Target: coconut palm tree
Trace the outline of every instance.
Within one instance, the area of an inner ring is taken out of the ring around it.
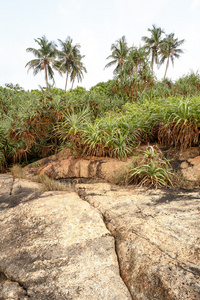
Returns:
[[[153,74],[153,72],[154,62],[158,64],[158,62],[159,50],[162,43],[162,41],[161,37],[164,32],[160,27],[156,27],[154,24],[152,29],[148,28],[148,30],[151,34],[151,37],[143,36],[142,39],[145,43],[144,47],[148,52],[149,55],[151,52],[151,69]]]
[[[116,73],[123,68],[125,61],[129,52],[129,48],[127,44],[125,36],[121,36],[123,37],[115,42],[117,43],[112,44],[111,47],[112,54],[107,57],[106,59],[113,59],[105,66],[106,68],[117,64],[117,66],[114,70],[114,74],[118,74]]]
[[[83,78],[84,77],[83,72],[87,73],[87,71],[82,61],[81,60],[86,56],[77,55],[79,56],[75,59],[74,60],[72,67],[70,79],[72,83],[72,87],[71,88],[73,89],[74,82],[77,77],[78,82],[81,82]]]
[[[163,41],[161,47],[161,57],[160,64],[163,64],[167,58],[165,73],[164,75],[164,79],[166,78],[166,74],[169,66],[169,60],[171,60],[173,66],[174,64],[174,60],[175,58],[179,58],[181,53],[185,52],[183,50],[179,48],[185,41],[184,39],[182,40],[177,40],[179,39],[174,37],[174,33],[170,33],[172,34],[167,35],[165,39]]]
[[[48,77],[54,81],[54,75],[53,68],[56,68],[55,63],[55,59],[57,52],[56,47],[58,46],[52,41],[49,42],[45,36],[42,36],[42,38],[34,39],[35,41],[40,47],[39,49],[31,48],[27,48],[26,51],[34,54],[36,58],[28,62],[25,67],[28,67],[28,71],[33,68],[33,74],[36,75],[42,70],[46,71],[45,72],[45,78],[47,88],[48,86]]]
[[[58,52],[59,58],[59,68],[62,73],[66,73],[65,92],[67,88],[68,79],[70,74],[78,63],[77,63],[80,59],[81,55],[80,54],[80,49],[79,51],[80,45],[78,44],[72,45],[73,40],[68,36],[65,41],[63,41],[59,39],[58,40],[61,46],[61,51]]]

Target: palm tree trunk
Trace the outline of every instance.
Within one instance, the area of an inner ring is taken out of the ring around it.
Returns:
[[[166,67],[164,77],[165,80],[166,76],[166,75],[169,64],[169,57],[168,55],[167,64],[166,62]]]
[[[155,55],[153,51],[152,56],[151,69],[152,75],[153,73],[153,68],[155,57]]]
[[[48,82],[47,69],[47,65],[45,63],[45,76],[46,86],[48,89]]]
[[[69,73],[69,70],[67,70],[66,80],[65,87],[65,92],[67,88],[68,77]]]

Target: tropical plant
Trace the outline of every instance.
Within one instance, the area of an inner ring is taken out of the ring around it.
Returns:
[[[127,56],[129,52],[129,48],[127,44],[127,42],[125,36],[122,36],[122,38],[118,40],[113,44],[112,43],[111,48],[112,54],[107,57],[107,59],[113,59],[105,66],[106,68],[117,64],[116,68],[114,70],[114,74],[117,74],[118,71],[122,69],[126,60]]]
[[[160,27],[156,27],[154,24],[152,29],[148,28],[148,30],[151,34],[151,36],[150,37],[146,36],[143,36],[142,39],[145,43],[144,48],[145,49],[147,50],[148,54],[151,54],[151,68],[153,74],[153,71],[154,63],[158,64],[159,60],[158,58],[159,56],[160,47],[162,43],[162,38],[161,40],[162,34],[165,32]]]
[[[72,108],[72,109],[66,112],[64,110],[63,114],[63,118],[62,122],[59,122],[56,128],[56,133],[60,138],[61,141],[71,147],[72,147],[76,154],[80,154],[82,152],[83,148],[83,143],[81,137],[81,135],[88,120],[90,116],[90,112],[88,108],[84,109],[80,109],[74,110],[74,108]]]
[[[40,49],[31,48],[27,48],[26,51],[29,52],[33,53],[36,58],[28,62],[25,67],[28,67],[28,71],[33,68],[33,74],[36,75],[42,70],[46,71],[45,72],[45,77],[46,87],[48,87],[48,77],[54,81],[54,75],[53,68],[56,68],[56,64],[55,59],[57,52],[56,48],[56,44],[52,41],[49,42],[45,36],[42,36],[42,38],[35,39],[35,42],[39,45]]]
[[[94,123],[94,124],[91,122],[87,122],[87,124],[83,132],[82,138],[84,146],[84,150],[83,153],[87,156],[95,156],[99,157],[104,156],[108,156],[108,150],[110,150],[106,147],[105,146],[104,133],[102,129],[100,120],[96,120]]]
[[[160,143],[169,146],[179,147],[183,149],[193,146],[198,145],[199,139],[199,131],[198,127],[199,121],[199,104],[195,103],[188,99],[181,100],[170,104],[167,111],[165,110],[164,115],[163,113],[164,118],[162,123],[159,128],[158,135],[158,139]]]
[[[121,81],[120,87],[123,91],[125,95],[129,97],[131,101],[136,100],[137,102],[139,95],[140,97],[145,90],[145,89],[151,85],[153,81],[153,78],[150,71],[149,63],[147,58],[147,54],[144,48],[139,48],[132,46],[134,47],[131,47],[128,55],[123,67],[118,73],[120,78],[124,78]]]
[[[58,66],[60,71],[63,73],[66,73],[66,75],[65,90],[66,92],[69,75],[71,74],[71,78],[72,84],[73,84],[76,77],[79,79],[77,80],[82,80],[83,75],[83,71],[86,72],[86,69],[81,61],[84,56],[81,56],[80,51],[80,45],[78,44],[73,45],[73,40],[69,37],[67,37],[65,41],[59,40],[61,39],[58,40],[61,46],[61,51],[58,52],[59,58]]]
[[[174,37],[174,33],[172,33],[168,35],[164,38],[161,44],[161,57],[160,64],[163,64],[167,59],[165,72],[164,77],[165,80],[167,72],[169,65],[169,60],[171,60],[173,66],[174,64],[174,60],[175,58],[179,58],[181,53],[185,52],[183,50],[179,48],[185,41],[184,39],[182,40],[177,40],[179,39]]]
[[[134,162],[134,163],[130,170],[129,174],[130,182],[132,182],[135,184],[142,186],[149,187],[153,187],[157,188],[161,186],[165,186],[172,185],[171,179],[170,178],[172,174],[171,168],[169,163],[164,157],[163,159],[162,153],[158,150],[160,149],[156,149],[152,146],[148,146],[146,150],[144,151],[142,160],[141,158],[140,158]]]
[[[87,73],[87,71],[82,61],[81,61],[85,56],[78,55],[76,59],[75,61],[74,59],[74,63],[72,69],[70,78],[72,83],[72,87],[71,88],[73,89],[74,82],[77,77],[77,79],[78,82],[81,82],[83,78],[83,72]]]

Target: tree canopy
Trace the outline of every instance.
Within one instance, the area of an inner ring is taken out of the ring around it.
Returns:
[[[35,42],[41,47],[37,49],[33,48],[27,48],[26,51],[29,52],[33,53],[36,58],[28,62],[25,67],[28,67],[28,71],[33,68],[33,74],[36,75],[41,71],[44,70],[45,72],[45,80],[47,88],[48,86],[48,78],[54,80],[54,73],[53,68],[56,68],[55,62],[56,54],[57,56],[57,51],[56,49],[57,45],[52,41],[49,42],[45,36],[42,36],[42,38],[35,39]]]

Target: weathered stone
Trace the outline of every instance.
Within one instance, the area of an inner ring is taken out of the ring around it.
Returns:
[[[13,184],[13,177],[9,174],[0,174],[0,195],[7,194],[7,195],[11,193],[12,188]]]
[[[182,170],[181,170],[183,175],[187,180],[194,181],[200,181],[200,156],[196,156],[198,157],[188,159],[187,161],[182,163],[181,166]]]
[[[200,237],[199,230],[200,226],[199,205],[199,192],[190,193],[186,193],[170,190],[163,191],[159,190],[146,191],[141,189],[113,189],[107,184],[80,184],[75,187],[79,195],[102,213],[108,228],[116,240],[116,247],[120,264],[121,276],[131,292],[133,299],[170,300],[181,299],[193,300],[200,299]]]
[[[179,158],[178,156],[179,160],[183,160],[181,161],[187,160],[191,158],[193,158],[197,156],[199,156],[200,152],[200,151],[199,147],[191,147],[187,149],[180,150],[180,152],[177,151],[177,152],[179,156]]]
[[[110,158],[95,158],[81,159],[77,159],[72,156],[71,157],[58,159],[57,161],[51,161],[47,162],[44,166],[39,167],[37,170],[37,174],[42,175],[40,174],[45,174],[52,178],[56,179],[67,178],[86,178],[91,179],[98,178],[103,179],[108,181],[112,181],[113,177],[117,174],[123,171],[124,168],[131,163],[133,159],[127,159],[126,161],[122,161]],[[27,166],[29,167],[25,169],[29,172],[31,172],[31,166]]]
[[[75,192],[46,192],[42,194],[36,193],[36,185],[31,189],[30,183],[24,180],[18,180],[11,194],[0,196],[1,219],[0,244],[1,249],[0,264],[0,272],[2,280],[0,284],[0,299],[5,300],[21,300],[30,299],[34,300],[77,299],[106,299],[111,300],[132,299],[120,276],[118,263],[115,251],[115,241],[105,226],[101,214],[86,202],[81,200]],[[7,202],[6,210],[1,206],[2,202]],[[27,194],[28,190],[34,198]]]
[[[6,281],[2,283],[4,284],[0,284],[0,299],[13,300],[19,299],[22,300],[22,299],[24,300],[29,299],[24,295],[26,295],[26,291],[21,287],[20,286],[17,282],[14,282],[6,280]]]

